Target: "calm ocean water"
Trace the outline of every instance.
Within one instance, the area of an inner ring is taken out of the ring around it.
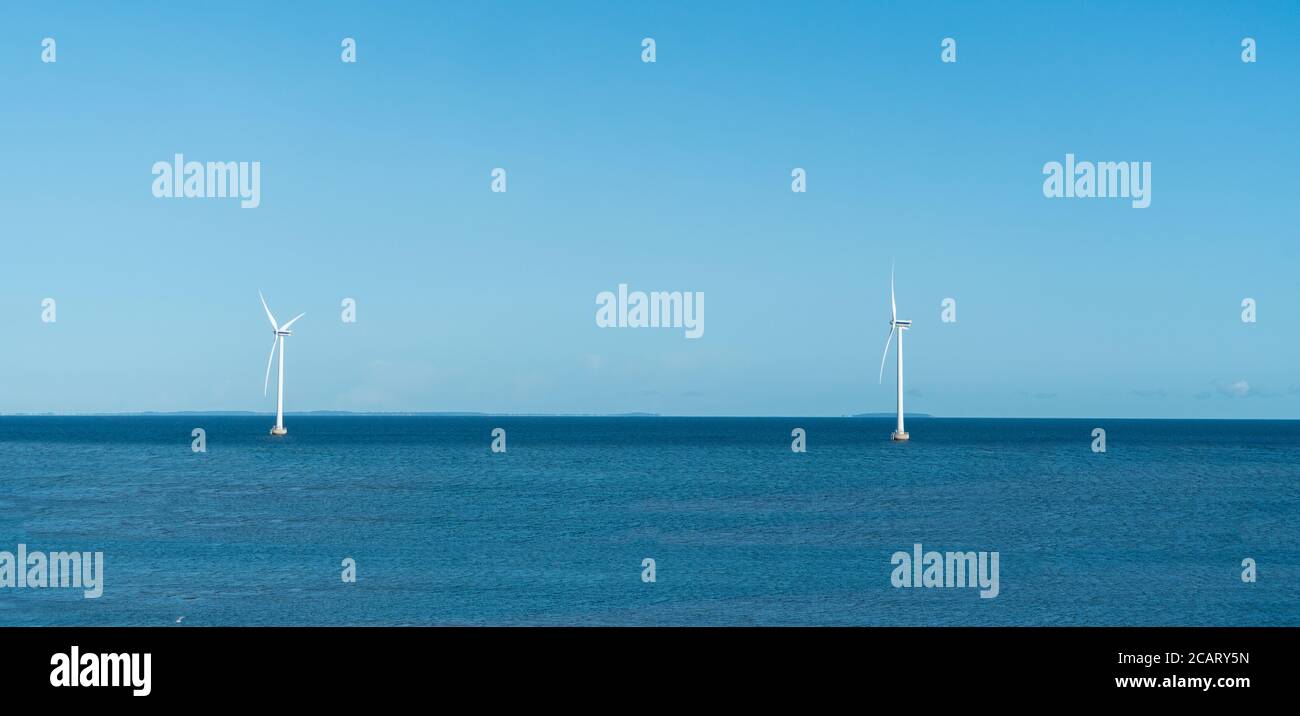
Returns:
[[[914,419],[911,444],[890,444],[891,419],[769,419],[288,416],[289,436],[272,440],[266,416],[163,416],[155,417],[0,417],[0,549],[104,551],[104,595],[89,601],[76,589],[0,589],[0,625],[167,625],[182,616],[186,625],[479,624],[648,625],[1257,625],[1300,624],[1300,422]],[[974,589],[894,589],[889,556],[918,542],[927,549],[1000,552],[1000,596],[982,600]],[[1248,556],[1258,561],[1258,583],[1242,583],[1240,563]],[[490,431],[507,429],[508,453],[490,453]],[[357,561],[357,583],[342,583],[340,561],[349,556]],[[808,453],[790,452],[794,427],[807,429]],[[208,453],[191,452],[191,429],[207,430]],[[1107,429],[1107,453],[1091,452],[1091,430]],[[640,580],[645,556],[657,560],[657,583]]]

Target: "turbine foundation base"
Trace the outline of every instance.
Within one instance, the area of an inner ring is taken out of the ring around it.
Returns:
[[[896,431],[891,434],[891,439],[894,441],[906,441],[910,439],[909,433]]]
[[[273,436],[283,436],[287,434],[287,430],[282,427],[273,427],[269,433]]]

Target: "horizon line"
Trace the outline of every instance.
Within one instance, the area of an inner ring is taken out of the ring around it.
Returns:
[[[895,419],[895,412],[882,412],[830,415],[685,415],[632,411],[613,413],[520,413],[465,411],[372,411],[317,410],[313,411],[285,411],[284,416],[311,417],[493,417],[511,418],[532,417],[561,418],[658,418],[681,419]],[[1293,422],[1300,421],[1300,417],[1285,418],[1194,417],[1050,416],[946,416],[923,413],[905,413],[904,417],[914,419],[973,420],[1104,420]],[[210,417],[275,417],[275,412],[227,410],[195,410],[191,411],[152,411],[45,413],[21,412],[10,413],[0,412],[0,417],[180,417],[187,416]]]

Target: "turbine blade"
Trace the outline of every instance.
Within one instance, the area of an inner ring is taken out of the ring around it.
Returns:
[[[891,328],[884,351],[882,358],[878,383],[883,383],[883,368],[888,354],[888,350],[892,342],[892,338],[895,329],[891,325]]]
[[[269,386],[269,376],[279,338],[278,336],[273,339],[272,349],[269,356],[264,383],[264,397],[267,393],[267,390]]]
[[[895,300],[894,277],[894,267],[891,262],[891,319],[896,321],[896,305]]]
[[[269,309],[260,289],[259,291],[259,297],[270,322],[272,323],[273,330],[279,330],[279,328],[274,317]]]
[[[282,326],[281,326],[279,330],[287,330],[295,322],[302,317],[305,316],[305,312],[299,314],[295,317]]]

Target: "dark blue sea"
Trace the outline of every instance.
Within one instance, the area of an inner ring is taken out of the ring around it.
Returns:
[[[104,595],[86,600],[79,589],[0,589],[0,625],[175,625],[386,625],[1300,625],[1300,421],[1226,421],[911,419],[911,443],[890,443],[891,418],[815,419],[289,416],[287,438],[270,438],[268,416],[0,417],[0,550],[103,551]],[[890,556],[917,543],[938,551],[998,551],[1000,592],[985,600],[972,588],[894,588]],[[807,430],[807,453],[791,452],[791,430]],[[505,454],[490,452],[491,431],[507,430]],[[1094,427],[1107,430],[1107,452],[1091,451]],[[193,428],[206,430],[207,453],[191,451]],[[343,583],[341,561],[356,560],[356,583]],[[1257,582],[1241,580],[1245,558],[1256,560]],[[644,558],[655,559],[655,582],[642,581]]]

